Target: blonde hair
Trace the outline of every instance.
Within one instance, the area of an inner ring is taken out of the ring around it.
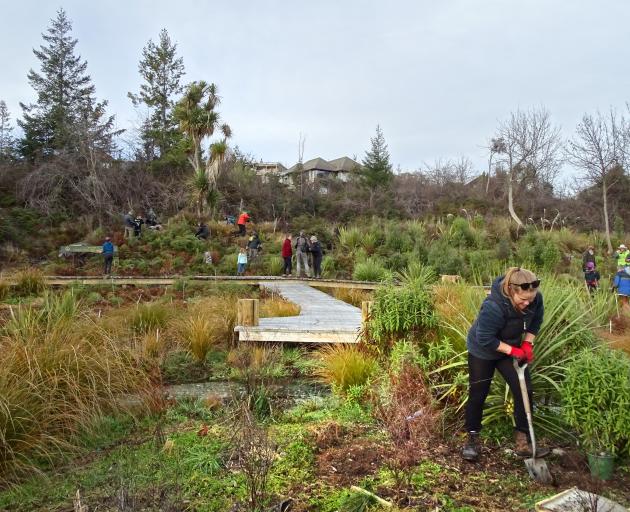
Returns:
[[[532,271],[518,267],[510,267],[507,271],[501,284],[501,291],[504,296],[510,299],[510,300],[514,306],[513,293],[510,287],[511,284],[518,284],[529,283],[537,280],[536,276]]]

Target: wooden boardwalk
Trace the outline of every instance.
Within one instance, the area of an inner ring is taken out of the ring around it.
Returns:
[[[287,278],[276,276],[227,276],[205,275],[195,275],[193,276],[172,276],[168,277],[160,276],[108,276],[45,276],[46,284],[50,286],[69,286],[75,284],[100,286],[107,285],[130,286],[169,286],[180,280],[185,280],[189,282],[225,282],[249,285],[284,283],[310,283],[314,286],[325,288],[340,288],[374,290],[382,286],[383,283],[362,281],[337,279]],[[8,285],[16,285],[15,278],[8,276],[3,279]]]
[[[236,326],[235,331],[239,332],[239,339],[243,341],[319,343],[357,343],[361,326],[361,313],[360,309],[337,299],[325,293],[305,284],[293,283],[268,283],[260,282],[262,286],[282,296],[287,300],[301,306],[300,316],[288,317],[260,318],[259,325],[254,327]]]

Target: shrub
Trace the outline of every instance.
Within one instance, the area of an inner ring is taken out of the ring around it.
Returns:
[[[437,270],[438,274],[459,275],[465,275],[466,271],[465,262],[456,249],[449,244],[445,240],[441,240],[431,245],[428,255],[428,263]]]
[[[379,282],[387,279],[390,275],[386,268],[383,265],[379,259],[369,258],[366,261],[356,264],[353,274],[353,279],[361,281],[372,281]]]
[[[402,233],[397,227],[388,231],[386,235],[384,247],[391,253],[402,253],[411,251],[413,249],[414,243],[410,236],[406,233]]]
[[[380,396],[375,411],[376,416],[386,428],[393,442],[397,445],[405,445],[410,438],[415,441],[429,439],[436,429],[437,417],[428,383],[421,368],[413,364],[407,363],[396,373],[390,373],[387,391],[384,396]]]
[[[511,246],[509,240],[505,239],[506,238],[501,238],[495,248],[495,257],[499,260],[504,262],[508,260],[511,256]]]
[[[337,262],[333,256],[329,255],[325,255],[322,260],[322,276],[329,277],[335,275],[337,268]]]
[[[349,390],[352,386],[361,386],[367,383],[369,378],[373,375],[377,368],[377,364],[374,358],[373,358],[360,349],[357,345],[339,345],[331,345],[320,350],[316,356],[318,365],[314,373],[321,381],[330,385],[336,390],[344,393]]]
[[[409,336],[417,336],[438,325],[433,305],[433,298],[429,290],[424,286],[414,281],[413,283],[399,287],[390,286],[381,288],[376,291],[374,303],[368,325],[368,334],[380,349],[384,349],[388,345],[399,339]]]
[[[15,290],[16,295],[23,296],[37,295],[45,290],[46,286],[45,278],[42,272],[36,269],[31,268],[20,272],[15,276],[16,283]]]
[[[353,251],[361,246],[363,236],[360,230],[356,227],[344,228],[343,227],[339,229],[339,245],[348,251]]]
[[[394,272],[401,271],[407,266],[408,262],[408,253],[401,254],[399,253],[394,253],[389,256],[386,260],[386,265],[388,269]]]
[[[474,233],[467,220],[461,217],[458,217],[453,220],[449,230],[449,240],[458,247],[473,247],[475,240]]]
[[[589,349],[581,352],[567,367],[565,380],[562,386],[563,415],[568,424],[578,431],[583,446],[591,452],[606,452],[615,455],[630,455],[630,359],[625,353],[604,348],[593,351]]]

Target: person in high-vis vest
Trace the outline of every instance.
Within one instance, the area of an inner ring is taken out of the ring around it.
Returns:
[[[616,261],[617,265],[617,271],[623,270],[626,266],[626,261],[630,254],[630,250],[623,244],[621,244],[618,249],[614,254],[613,257]]]

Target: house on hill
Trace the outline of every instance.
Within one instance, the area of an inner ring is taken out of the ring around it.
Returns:
[[[361,164],[345,156],[329,161],[319,157],[315,158],[301,164],[297,163],[287,170],[282,181],[290,185],[295,184],[300,178],[300,174],[305,184],[312,184],[318,179],[324,179],[329,178],[347,181],[352,174],[360,170]]]
[[[270,175],[275,175],[282,179],[287,170],[286,167],[279,162],[263,162],[253,163],[253,169],[255,173],[261,177],[263,182],[267,182]]]

